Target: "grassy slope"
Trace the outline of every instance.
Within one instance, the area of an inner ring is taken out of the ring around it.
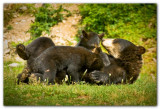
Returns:
[[[8,64],[13,62],[4,62],[4,105],[156,105],[157,103],[157,85],[156,80],[153,80],[151,76],[150,76],[146,73],[142,73],[139,78],[134,84],[130,85],[119,85],[103,86],[84,84],[69,85],[69,86],[65,84],[61,85],[52,85],[50,86],[42,84],[35,84],[25,85],[27,84],[16,85],[16,78],[17,74],[21,72],[23,68],[23,66],[20,62],[20,66],[12,68],[8,66]],[[144,72],[145,68],[144,69],[143,67],[142,72]]]

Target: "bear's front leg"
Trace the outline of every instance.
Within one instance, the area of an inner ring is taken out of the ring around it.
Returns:
[[[55,82],[55,79],[57,71],[56,70],[48,69],[46,70],[45,71],[43,75],[43,80],[46,82],[48,82],[48,84],[52,84],[52,86]]]
[[[69,65],[67,70],[69,78],[71,77],[71,81],[73,82],[77,82],[75,83],[79,82],[79,80],[80,76],[79,78],[78,66],[72,65],[73,64]]]

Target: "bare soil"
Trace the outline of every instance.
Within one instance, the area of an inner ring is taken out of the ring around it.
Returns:
[[[31,37],[30,33],[27,32],[29,29],[32,22],[35,18],[31,15],[15,15],[15,16],[8,24],[8,26],[10,26],[13,28],[10,30],[6,30],[8,29],[4,27],[3,42],[4,47],[3,48],[4,60],[8,60],[14,57],[17,61],[22,61],[15,52],[10,46],[11,42],[20,43],[24,42],[30,39]],[[51,38],[56,45],[76,45],[77,41],[76,43],[75,37],[77,33],[78,29],[78,25],[81,18],[81,16],[77,13],[79,13],[78,6],[80,4],[66,4],[62,6],[64,7],[63,8],[67,9],[72,12],[72,16],[65,18],[63,21],[52,27],[51,26],[50,32],[51,30],[50,34],[43,33],[42,36],[49,37]],[[53,4],[53,7],[56,8],[61,4]],[[38,7],[43,4],[37,4],[38,6]]]

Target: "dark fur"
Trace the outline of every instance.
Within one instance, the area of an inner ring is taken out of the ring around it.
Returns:
[[[87,80],[104,84],[108,84],[115,83],[113,84],[124,83],[133,83],[137,78],[140,72],[140,70],[142,66],[142,59],[141,55],[146,52],[145,51],[144,47],[140,46],[137,46],[130,42],[126,40],[120,39],[115,39],[113,42],[114,48],[113,46],[108,48],[109,47],[104,46],[102,42],[102,44],[106,49],[109,53],[109,55],[103,52],[100,53],[101,58],[102,58],[104,66],[102,71],[95,71],[91,72],[88,76],[87,74],[85,78]],[[80,41],[77,45],[78,46],[82,46],[90,50],[93,50],[94,48],[93,44],[95,44],[99,45],[100,41],[103,38],[104,34],[98,35],[97,34],[92,32],[88,34],[84,31],[83,30],[83,35],[81,36]],[[119,53],[119,57],[117,58],[115,54]]]
[[[46,37],[41,37],[39,38],[38,38],[28,45],[26,47],[22,44],[20,44],[16,46],[16,50],[18,54],[22,59],[30,61],[31,60],[32,62],[33,58],[35,58],[40,55],[43,51],[52,46],[56,46],[55,45],[51,39]]]
[[[139,76],[140,70],[142,66],[142,54],[146,53],[145,52],[145,48],[141,46],[137,46],[130,42],[126,40],[122,39],[114,39],[112,46],[108,46],[103,44],[103,45],[110,54],[112,56],[108,58],[111,60],[111,64],[107,67],[103,69],[103,72],[92,72],[91,74],[92,79],[94,79],[96,83],[98,81],[104,84],[105,84],[110,80],[111,83],[120,83],[120,80],[124,82],[122,83],[132,83],[137,80],[138,76]],[[109,73],[111,73],[111,76],[109,76]],[[118,71],[116,70],[121,69]]]
[[[43,74],[43,80],[49,79],[48,80],[48,82],[53,84],[54,83],[57,72],[62,72],[60,71],[66,70],[68,75],[71,76],[73,82],[77,82],[80,81],[80,75],[83,75],[79,73],[82,72],[83,72],[87,69],[89,70],[87,71],[100,70],[103,66],[102,61],[99,55],[95,53],[93,53],[82,47],[78,47],[60,46],[54,46],[56,47],[51,47],[46,50],[37,57],[34,62],[30,63],[30,69],[34,72],[38,72],[42,74]]]
[[[21,44],[17,45],[17,52],[21,58],[25,59],[26,61],[27,59],[27,67],[29,67],[30,68],[32,72],[29,72],[28,71],[29,75],[29,77],[31,73],[33,74],[33,72],[35,76],[37,75],[38,77],[39,73],[38,75],[39,71],[38,73],[34,73],[32,67],[32,63],[34,63],[35,59],[39,55],[48,48],[55,45],[53,43],[51,40],[51,39],[45,37],[41,38],[43,37],[39,38],[35,40],[30,44],[26,47],[25,46]],[[90,32],[88,37],[88,35],[85,31],[82,32],[84,36],[86,42],[84,42],[83,38],[81,41],[83,44],[86,43],[89,45],[90,45],[92,46],[88,48],[95,48],[95,45],[99,44],[99,40],[97,40],[97,35],[98,34],[91,32],[91,34]],[[56,75],[56,82],[61,83],[62,79],[64,79],[67,71],[66,70],[62,71],[63,70],[59,71],[58,71]],[[26,81],[24,81],[24,77],[22,78],[21,76],[23,75],[21,74],[26,75],[26,71],[25,74],[23,74],[25,72],[23,72],[17,76],[18,79],[18,84],[19,82],[19,81],[24,82],[26,82]],[[100,34],[102,35],[98,35],[100,37],[104,34]],[[27,77],[26,80],[29,80],[28,79]],[[92,40],[88,39],[91,38]],[[43,80],[43,78],[40,79]],[[81,37],[83,37],[82,35]],[[79,44],[81,44],[80,42]],[[85,69],[84,67],[83,69]],[[27,81],[27,82],[27,83],[29,82]]]
[[[99,46],[100,42],[100,37],[101,39],[104,35],[104,33],[98,35],[98,34],[94,32],[86,33],[83,29],[82,34],[80,37],[80,40],[78,44],[75,46],[81,46],[87,48],[87,49],[92,51],[96,46]]]
[[[93,81],[99,84],[113,84],[126,83],[126,70],[120,66],[119,65],[117,60],[111,56],[107,56],[109,57],[110,64],[108,66],[102,67],[104,68],[100,71],[95,71],[91,72],[90,77]]]
[[[31,73],[34,73],[29,69],[30,67],[30,63],[34,62],[34,59],[37,57],[44,51],[48,48],[52,46],[56,46],[55,45],[51,39],[46,37],[41,37],[34,40],[34,41],[29,44],[30,45],[25,46],[22,44],[20,44],[16,46],[16,50],[18,54],[22,59],[27,60],[27,67],[24,68],[22,72],[23,73],[21,73],[17,76],[18,80],[17,82],[19,85],[19,81],[20,82],[28,83],[29,81],[28,77],[29,77]]]

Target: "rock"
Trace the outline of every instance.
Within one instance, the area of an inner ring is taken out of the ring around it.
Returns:
[[[27,10],[27,7],[26,6],[22,6],[21,8],[20,6],[20,10],[25,11]]]
[[[3,53],[4,55],[10,52],[10,50],[8,46],[8,40],[4,40],[6,41],[3,41]]]
[[[66,23],[66,20],[61,21],[64,23]]]
[[[4,55],[9,53],[10,51],[9,47],[8,49],[4,49],[4,54],[3,52]]]
[[[21,22],[25,22],[27,20],[21,20]]]
[[[14,58],[17,60],[15,61],[21,62],[25,62],[25,60],[24,60],[18,56]]]
[[[6,49],[8,48],[8,40],[5,40],[3,43],[3,48]]]
[[[156,64],[157,60],[154,58],[153,59],[153,60]]]
[[[8,65],[10,67],[16,67],[20,65],[17,63],[13,63]]]
[[[18,16],[15,14],[12,16],[15,18]]]

